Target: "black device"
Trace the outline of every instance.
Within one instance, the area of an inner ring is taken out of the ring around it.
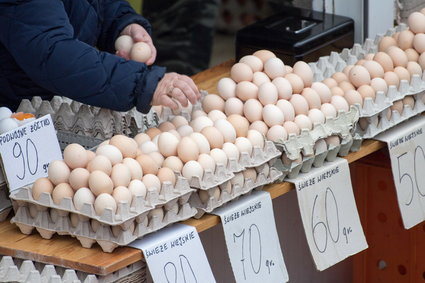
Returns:
[[[351,48],[354,43],[354,22],[351,18],[299,8],[288,7],[285,11],[278,13],[247,26],[237,31],[236,38],[236,61],[245,55],[249,55],[260,49],[266,49],[273,52],[287,64],[292,65],[299,60],[310,62],[317,61],[319,57],[328,55],[333,51],[339,52],[344,48]]]

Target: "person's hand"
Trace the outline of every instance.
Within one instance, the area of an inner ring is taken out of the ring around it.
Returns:
[[[151,65],[155,62],[157,52],[152,40],[151,36],[149,34],[141,25],[137,24],[131,24],[124,28],[120,35],[127,35],[131,37],[132,38],[134,43],[139,42],[144,42],[148,44],[151,50],[151,56],[146,62],[147,65]],[[117,55],[128,60],[130,59],[130,54],[124,51],[121,50],[116,52],[116,56]]]
[[[170,108],[176,111],[179,107],[178,102],[184,107],[188,106],[188,99],[193,105],[199,100],[200,96],[198,89],[193,81],[190,77],[172,72],[170,73],[166,73],[162,79],[159,82],[153,96],[151,104],[154,106],[157,105],[162,105]]]

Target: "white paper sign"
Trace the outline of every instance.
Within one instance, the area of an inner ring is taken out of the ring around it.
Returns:
[[[298,200],[300,210],[304,228],[309,247],[316,265],[317,269],[321,271],[368,247],[360,221],[355,201],[351,183],[348,164],[346,160],[338,157],[334,162],[326,163],[322,167],[312,169],[309,173],[301,174],[295,179],[288,180],[295,184]]]
[[[254,283],[263,282],[288,282],[288,275],[281,249],[277,233],[270,194],[267,192],[257,191],[225,206],[217,209],[212,213],[220,216],[224,231],[226,243],[230,259],[236,282],[250,282]]]
[[[154,282],[175,283],[187,283],[216,282],[211,270],[210,266],[198,234],[195,227],[181,224],[177,224],[163,229],[159,231],[148,235],[141,239],[132,242],[129,246],[142,250]]]
[[[47,169],[50,162],[54,160],[62,160],[62,155],[52,120],[50,115],[46,115],[40,118],[0,135],[0,152],[3,165],[10,192],[33,182],[38,178],[47,176]]]
[[[401,124],[376,137],[376,139],[387,142],[390,155],[393,176],[396,189],[398,202],[403,221],[404,227],[408,229],[425,220],[425,117],[418,116]]]

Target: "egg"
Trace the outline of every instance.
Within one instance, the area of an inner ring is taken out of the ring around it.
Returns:
[[[137,150],[138,146],[137,142],[133,139],[123,135],[114,135],[110,140],[109,144],[116,147],[121,153],[124,158],[128,157],[133,158],[135,158],[137,154]]]
[[[249,66],[252,70],[254,72],[262,71],[263,67],[263,63],[261,59],[256,56],[252,55],[245,55],[247,56],[243,56],[239,61],[241,63],[243,63]]]
[[[413,32],[409,30],[403,30],[405,31],[401,31],[399,35],[397,40],[397,44],[402,50],[406,50],[413,47],[413,40],[415,36]]]
[[[240,153],[246,152],[250,155],[251,155],[253,146],[249,139],[244,137],[238,137],[235,142],[235,144],[238,149]]]
[[[300,129],[306,129],[311,130],[313,126],[313,124],[309,117],[303,114],[298,114],[300,115],[296,115],[294,121]]]
[[[264,139],[263,135],[259,132],[255,130],[248,130],[247,138],[251,143],[253,148],[254,147],[258,147],[261,149],[265,148],[264,147]]]
[[[142,181],[137,179],[134,180],[132,180],[129,185],[128,188],[133,197],[138,196],[146,197],[146,187]]]
[[[105,156],[101,155],[97,155],[93,160],[88,163],[87,168],[89,172],[94,172],[92,171],[98,170],[102,171],[108,175],[110,175],[112,171],[112,164],[109,159]]]
[[[326,85],[329,89],[338,85],[338,83],[332,78],[326,78],[321,82]],[[348,66],[344,69],[345,70]]]
[[[88,166],[88,162],[92,161],[96,156],[95,152],[94,152],[90,150],[86,150],[87,158],[87,164]]]
[[[248,130],[249,125],[249,121],[244,117],[240,115],[236,114],[233,114],[229,116],[228,115],[227,119],[232,125],[236,131],[237,137],[242,137],[240,136],[246,137]]]
[[[75,191],[83,187],[88,187],[88,182],[90,174],[90,173],[87,169],[83,168],[76,168],[71,171],[71,172],[69,176],[69,180],[68,180],[70,185]]]
[[[142,144],[139,146],[140,152],[144,154],[148,154],[152,152],[156,152],[159,150],[157,144],[156,144],[158,141],[161,134],[157,136],[156,136],[153,141],[147,141]],[[158,138],[158,140],[156,141],[154,140]]]
[[[210,151],[210,145],[207,138],[203,135],[200,133],[192,133],[192,134],[188,136],[197,144],[200,155],[202,153],[209,153]]]
[[[349,75],[350,82],[356,87],[360,87],[362,85],[366,84],[370,84],[371,77],[368,71],[365,67],[356,65],[350,70]]]
[[[406,54],[403,50],[398,47],[394,46],[392,46],[388,48],[386,52],[391,58],[395,67],[399,66],[406,67],[408,62],[408,59]]]
[[[222,133],[216,128],[213,126],[209,126],[211,127],[205,127],[201,132],[201,134],[205,136],[207,139],[209,143],[211,148],[221,148],[224,142],[224,137]],[[228,127],[232,125],[229,123],[230,125],[223,126],[227,128]],[[195,160],[198,158],[195,158],[191,160]]]
[[[282,77],[278,77],[274,79],[273,79],[272,83],[276,86],[278,93],[278,98],[280,99],[284,99],[288,100],[291,98],[293,90],[292,91],[292,86],[288,80]]]
[[[344,92],[345,92],[342,88],[337,86],[338,87],[332,87],[331,90],[332,96],[344,96]]]
[[[246,64],[242,63],[236,63],[231,67],[230,74],[231,79],[238,83],[244,81],[251,81],[253,76],[253,72],[251,68]]]
[[[407,22],[409,27],[412,32],[417,33],[424,33],[425,31],[425,15],[419,12],[412,12],[408,17]]]
[[[152,152],[148,154],[155,162],[157,164],[158,168],[162,167],[162,164],[164,160],[164,156],[163,156],[158,152]]]
[[[360,94],[363,99],[369,97],[375,100],[375,91],[371,86],[367,85],[363,85],[357,89],[358,93]]]
[[[202,166],[196,161],[195,160],[191,160],[184,165],[182,169],[182,176],[189,180],[190,180],[194,177],[198,177],[201,181],[202,180],[204,172],[204,170]]]
[[[177,130],[178,134],[182,137],[188,136],[195,131],[193,129],[190,125],[183,125],[177,128]]]
[[[53,188],[52,195],[53,202],[57,205],[58,205],[61,203],[64,198],[68,198],[72,199],[74,195],[74,192],[70,185],[66,183],[61,183],[57,185]]]
[[[305,87],[301,94],[306,100],[310,109],[317,108],[315,109],[320,108],[321,104],[321,100],[320,97],[314,89],[307,87],[306,89]]]
[[[359,60],[354,64],[356,65],[360,65],[361,67],[364,63],[365,62],[367,61],[365,59],[361,59]]]
[[[258,57],[263,63],[267,61],[267,60],[271,58],[275,58],[277,56],[274,53],[268,50],[257,50],[251,55]]]
[[[271,81],[269,77],[263,72],[254,72],[252,81],[256,86],[260,86],[262,84],[266,82],[270,82]]]
[[[224,111],[224,107],[225,101],[219,95],[213,94],[207,94],[202,101],[202,107],[205,112],[208,113],[214,110]]]
[[[244,176],[242,172],[237,172],[239,173],[235,173],[235,175],[230,181],[230,182],[233,186],[237,185],[241,187],[245,186],[244,185]]]
[[[371,87],[376,91],[374,92],[382,91],[387,94],[388,88],[387,84],[385,80],[381,78],[375,78],[371,80]]]
[[[214,125],[213,124],[213,121],[206,116],[201,116],[196,118],[190,122],[190,126],[192,127],[194,132],[200,132],[203,128]]]
[[[288,135],[291,134],[299,135],[300,133],[300,129],[298,125],[295,122],[291,121],[286,121],[283,125]]]
[[[254,129],[258,131],[264,135],[266,135],[266,134],[268,130],[268,126],[262,121],[255,121],[251,125],[250,124],[248,129]]]
[[[394,67],[394,64],[391,58],[387,53],[383,52],[380,52],[376,53],[373,59],[373,60],[377,62],[383,67],[384,71],[384,72],[393,71]]]
[[[364,58],[366,61],[373,60],[373,59],[375,55],[375,53],[369,53],[365,55]],[[323,141],[324,143],[324,140],[320,140]]]
[[[276,105],[283,113],[284,117],[284,121],[293,121],[295,116],[295,111],[293,105],[288,101],[284,99],[281,99],[277,101]]]
[[[177,153],[177,148],[179,141],[179,139],[172,134],[168,132],[164,132],[159,135],[158,142],[158,147],[159,151],[164,157],[175,156]]]
[[[225,119],[221,119],[214,122],[214,126],[222,135],[224,139],[224,142],[234,142],[236,138],[236,131],[232,124],[228,121]]]
[[[419,56],[418,61],[418,62],[422,69],[425,69],[425,53],[423,53]]]
[[[361,105],[362,107],[363,103],[363,98],[361,94],[358,91],[354,90],[350,90],[346,92],[344,97],[348,103],[349,105],[353,105],[357,103]]]
[[[64,161],[60,160],[55,160],[51,162],[50,161],[48,168],[48,177],[51,182],[55,185],[57,185],[61,183],[67,183],[70,174],[70,170],[69,168]]]
[[[275,105],[271,104],[265,105],[262,112],[263,120],[266,124],[266,125],[270,127],[274,125],[282,125],[284,121],[284,116],[280,108]]]
[[[386,83],[388,86],[393,85],[394,85],[398,88],[400,81],[398,76],[395,72],[389,71],[391,72],[386,72],[384,75],[384,79]]]
[[[204,170],[210,170],[213,174],[215,171],[215,160],[208,154],[204,153],[199,155],[197,162],[201,165]]]
[[[262,119],[262,113],[263,105],[258,100],[254,99],[249,99],[244,103],[243,108],[243,115],[247,118],[249,122],[253,122],[258,121]]]
[[[176,116],[175,116],[171,119],[171,123],[175,126],[175,130],[176,129],[181,126],[184,125],[188,125],[189,123],[185,117],[178,115]],[[139,141],[138,144],[140,144]],[[135,138],[136,140],[136,137]]]
[[[274,125],[276,126],[273,126],[267,131],[266,135],[267,139],[272,141],[275,142],[282,142],[286,140],[288,135],[285,128],[283,126],[279,125]]]
[[[87,156],[86,149],[82,146],[78,144],[74,143],[73,143],[66,146],[63,153],[64,157],[64,161],[68,166],[71,169],[78,168],[82,168],[86,167],[88,161],[87,160]]]
[[[202,203],[208,203],[208,202],[210,198],[208,191],[209,190],[199,190],[198,193],[199,198]]]
[[[417,51],[411,48],[404,50],[409,61],[410,63],[410,61],[417,62],[419,58],[419,55]]]
[[[53,190],[53,185],[49,179],[44,177],[37,179],[32,186],[32,196],[34,200],[39,200],[41,196],[41,194],[45,192],[49,194],[51,194]]]
[[[321,124],[325,123],[325,116],[321,110],[317,109],[310,109],[308,114],[308,118],[310,119],[313,124]]]
[[[156,222],[161,223],[163,221],[164,215],[164,211],[162,207],[158,208],[156,208],[150,211],[147,218],[145,219],[149,219],[149,222],[155,221],[153,220],[154,218]]]
[[[394,68],[394,73],[396,73],[400,80],[405,80],[409,82],[410,82],[411,76],[410,72],[405,68],[400,66]]]
[[[293,67],[293,73],[299,76],[303,81],[305,87],[309,87],[312,85],[313,81],[313,72],[311,68],[306,62],[302,61],[299,61],[295,63]]]
[[[306,99],[301,95],[297,94],[293,94],[290,100],[290,102],[293,106],[296,115],[302,114],[306,115],[308,114],[309,106],[309,105]]]
[[[225,115],[222,111],[216,110],[212,110],[212,111],[208,113],[208,117],[211,121],[215,122],[217,120],[221,119],[225,119],[227,118],[226,113]]]
[[[156,161],[150,156],[146,154],[142,154],[138,156],[137,155],[136,160],[142,168],[142,170],[143,174],[156,174],[159,168],[159,167]]]
[[[301,93],[304,88],[304,83],[302,79],[297,75],[293,73],[288,73],[290,74],[286,74],[285,77],[289,82],[291,84],[293,92],[294,93],[298,94]]]
[[[226,77],[220,79],[217,84],[217,91],[220,96],[225,100],[226,100],[232,97],[235,97],[236,83],[230,78]]]
[[[148,61],[149,57],[150,59],[152,55],[152,53],[150,46],[147,43],[143,42],[136,42],[132,47],[130,53],[130,57],[132,60],[144,63]]]
[[[385,52],[389,47],[393,46],[397,46],[397,41],[393,38],[390,36],[384,36],[380,41],[378,45],[378,50],[381,51]]]
[[[143,175],[142,167],[140,165],[135,159],[131,158],[126,158],[123,160],[123,164],[130,170],[131,177],[131,180],[137,179],[141,179]]]
[[[351,83],[347,81],[344,81],[338,84],[338,85],[343,91],[344,92],[348,91],[349,90],[354,90],[355,88]],[[331,90],[334,89],[333,87]],[[342,94],[341,96],[343,96]]]
[[[348,77],[345,73],[341,72],[337,72],[332,75],[332,78],[336,80],[338,84],[343,81],[348,81]]]
[[[272,80],[277,77],[282,77],[286,74],[286,70],[284,66],[285,66],[282,60],[278,58],[274,57],[267,60],[264,64],[264,71],[269,77]]]
[[[334,135],[336,136],[330,136],[326,138],[325,139],[326,143],[329,145],[338,146],[340,144],[340,140],[338,136]]]
[[[227,100],[225,104],[224,113],[228,116],[235,114],[242,115],[243,111],[244,104],[240,99],[235,97],[236,98],[231,98]]]
[[[398,32],[395,32],[392,36],[395,40],[397,43],[398,45],[398,40],[400,33],[401,32],[396,31]]]
[[[102,193],[106,193],[111,194],[114,186],[113,183],[112,179],[102,171],[98,170],[91,172],[89,178],[88,183],[89,181],[89,187],[95,196],[97,196],[101,194]]]
[[[183,167],[183,163],[178,157],[174,156],[170,156],[165,159],[162,166],[165,167],[167,167],[171,169],[175,172],[181,172],[181,171]]]
[[[12,114],[12,112],[9,108],[5,107],[0,107],[0,120],[2,120],[6,118],[10,118]]]
[[[199,155],[199,149],[196,143],[189,137],[183,137],[179,143],[177,147],[177,153],[179,158],[185,163],[191,160],[197,160]]]
[[[112,195],[105,193],[103,193],[96,197],[94,204],[95,211],[98,216],[102,216],[106,208],[111,210],[113,215],[116,213],[117,208],[117,204],[115,200],[112,196]]]
[[[137,134],[134,138],[134,139],[138,145],[140,145],[146,141],[150,141],[151,140],[150,136],[145,133],[141,133]],[[181,117],[180,115],[179,117]]]
[[[403,101],[401,100],[397,100],[399,101],[394,101],[392,106],[389,108],[393,111],[396,111],[401,115],[403,111],[404,107],[403,106]]]
[[[227,142],[223,144],[223,146],[222,150],[225,154],[229,160],[232,159],[238,161],[239,159],[240,154],[238,149],[234,143]]]
[[[176,176],[173,170],[167,167],[162,167],[164,168],[160,168],[157,174],[157,176],[160,182],[162,183],[167,182],[169,182],[173,185],[171,186],[175,186],[176,182]]]
[[[326,103],[322,104],[320,111],[321,110],[324,114],[326,118],[330,117],[335,118],[337,114],[337,111],[334,105],[330,103]]]
[[[161,132],[161,130],[157,129],[159,128],[154,127],[152,128],[147,129],[145,133],[149,136],[151,140],[156,136],[160,134]]]
[[[2,134],[12,130],[13,129],[19,126],[17,122],[14,118],[5,118],[1,120],[0,121],[0,134]]]
[[[264,105],[270,104],[274,104],[277,102],[278,98],[278,92],[277,88],[273,83],[269,82],[266,82],[259,86],[258,91],[258,100]]]
[[[161,189],[161,183],[159,179],[156,175],[152,174],[147,174],[143,176],[142,181],[145,185],[147,189],[155,189],[159,192]]]
[[[236,91],[235,89],[236,97],[238,97],[241,101],[245,101],[252,98],[252,99],[256,99],[258,95],[258,86],[251,82],[247,81],[245,81],[238,83],[236,86]]]
[[[242,172],[245,180],[248,179],[253,180],[251,181],[255,182],[257,178],[257,173],[254,168],[248,168]]]
[[[335,108],[337,111],[342,110],[348,112],[349,110],[349,106],[345,98],[338,96],[333,96],[331,99],[331,103]]]
[[[385,73],[383,68],[378,62],[371,60],[370,61],[366,61],[363,65],[368,71],[370,75],[371,79],[379,77],[379,78],[383,78]]]
[[[114,187],[120,186],[124,186],[127,187],[130,182],[132,178],[131,172],[130,169],[124,164],[120,163],[113,166],[111,176],[111,180],[113,181]]]
[[[228,160],[228,158],[226,154],[223,150],[218,148],[215,148],[211,150],[210,155],[215,161],[217,165],[220,164],[224,166],[227,166]]]
[[[411,95],[404,97],[402,100],[403,105],[407,105],[412,109],[413,109],[415,104],[415,100],[413,96]]]
[[[202,110],[200,109],[196,109],[198,110],[194,110],[192,113],[192,120],[193,120],[199,117],[204,116],[208,116],[207,113],[206,113]]]
[[[98,147],[96,151],[96,155],[102,155],[106,157],[110,160],[111,164],[114,165],[118,163],[122,162],[123,157],[121,151],[116,147],[112,145],[106,144],[108,145],[103,145]]]
[[[91,191],[91,190],[86,187],[80,187],[75,193],[73,197],[73,203],[76,210],[81,210],[83,207],[85,203],[87,203],[91,205],[93,205],[95,200],[95,197]]]
[[[325,84],[321,82],[313,82],[311,88],[315,90],[320,97],[322,103],[329,103],[331,98],[331,92],[329,87]]]

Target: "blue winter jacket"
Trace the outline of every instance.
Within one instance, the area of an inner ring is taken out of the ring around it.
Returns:
[[[147,20],[136,13],[125,0],[0,0],[0,105],[16,109],[22,99],[40,95],[43,99],[50,99],[54,95],[65,96],[84,103],[121,111],[126,111],[136,106],[139,111],[146,112],[150,109],[150,102],[158,81],[164,76],[165,68],[156,66],[148,67],[144,64],[133,61],[127,61],[115,55],[114,42],[123,28],[132,23],[139,23],[150,33],[151,28]]]

